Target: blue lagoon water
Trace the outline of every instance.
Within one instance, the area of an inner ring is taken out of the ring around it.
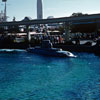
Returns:
[[[85,53],[74,53],[79,57],[75,58],[53,58],[45,57],[28,53],[24,51],[23,52],[9,53],[0,53],[0,100],[100,100],[100,57],[90,53],[91,54]]]

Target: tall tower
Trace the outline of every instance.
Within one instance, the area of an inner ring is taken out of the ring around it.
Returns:
[[[42,4],[42,0],[37,0],[37,19],[43,19],[43,9]]]
[[[7,11],[6,4],[7,0],[2,0],[2,2],[5,2],[4,14],[4,20],[6,23],[7,19]]]

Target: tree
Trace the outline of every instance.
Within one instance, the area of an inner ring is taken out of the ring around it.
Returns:
[[[58,29],[60,33],[64,33],[64,27],[62,26],[61,25]]]
[[[76,12],[78,13],[73,13],[71,16],[71,17],[75,17],[88,15],[89,14],[84,14],[80,12]]]

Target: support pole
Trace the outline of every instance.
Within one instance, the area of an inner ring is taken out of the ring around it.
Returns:
[[[31,39],[31,37],[29,29],[29,25],[26,25],[26,27],[27,39],[28,43],[30,43]]]
[[[70,25],[65,22],[64,24],[65,34],[65,42],[68,42],[70,39]]]
[[[96,33],[95,31],[96,36],[100,37],[98,36],[100,36],[100,23],[97,23],[96,28]],[[96,38],[97,38],[98,37],[96,37]]]

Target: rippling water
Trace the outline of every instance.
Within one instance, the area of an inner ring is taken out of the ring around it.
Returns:
[[[95,54],[81,53],[74,53],[79,57],[75,58],[53,58],[45,57],[28,53],[24,51],[18,51],[20,52],[12,53],[0,53],[0,100],[100,100],[100,57],[93,55]]]

